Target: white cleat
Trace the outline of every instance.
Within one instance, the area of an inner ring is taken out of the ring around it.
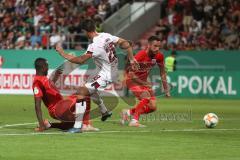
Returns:
[[[146,127],[146,126],[139,123],[139,121],[135,120],[131,120],[131,122],[129,124],[130,127],[140,127],[141,128]]]
[[[121,118],[120,123],[123,125],[128,124],[130,120],[129,110],[125,109],[123,109],[121,113]]]

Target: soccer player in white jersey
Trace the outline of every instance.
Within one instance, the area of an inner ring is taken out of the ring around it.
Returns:
[[[103,102],[103,101],[98,92],[98,88],[105,88],[107,85],[116,80],[118,72],[118,59],[116,55],[115,46],[118,45],[122,49],[127,50],[128,58],[133,68],[135,69],[139,68],[138,64],[134,58],[131,45],[127,40],[114,36],[108,33],[100,33],[96,32],[95,22],[89,19],[83,21],[82,26],[83,31],[85,32],[88,38],[92,40],[92,43],[88,47],[86,53],[80,56],[76,57],[76,56],[65,53],[63,49],[60,44],[56,44],[56,51],[63,57],[69,61],[73,63],[82,64],[88,60],[88,59],[93,58],[94,62],[96,66],[95,72],[93,72],[85,85],[80,87],[81,95],[86,96],[90,96],[94,103],[98,105],[102,114],[101,120],[104,121],[112,115],[112,113],[108,111],[106,107]],[[77,128],[76,131],[77,133]]]

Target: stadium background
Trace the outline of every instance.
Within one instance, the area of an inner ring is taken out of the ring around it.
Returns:
[[[240,41],[239,36],[239,20],[240,14],[238,1],[227,1],[223,0],[215,1],[195,1],[181,0],[157,1],[147,2],[108,0],[98,1],[82,1],[72,0],[67,3],[64,1],[30,1],[19,0],[15,1],[1,1],[1,24],[0,43],[2,68],[7,69],[13,68],[17,69],[12,74],[18,73],[23,74],[20,69],[33,68],[32,63],[36,57],[44,57],[48,59],[51,69],[55,68],[65,61],[53,51],[54,45],[61,40],[65,49],[74,49],[69,52],[79,55],[83,52],[89,42],[82,32],[80,24],[83,19],[90,18],[97,20],[98,31],[105,31],[133,41],[135,51],[145,48],[147,38],[151,35],[158,35],[161,39],[161,45],[166,58],[172,50],[178,51],[177,62],[177,72],[169,74],[169,78],[175,89],[173,96],[188,97],[229,98],[238,98],[240,86],[238,84],[239,78],[238,74],[239,66],[238,62]],[[17,90],[21,89],[22,84],[16,83],[23,83],[21,76],[5,75],[9,70],[5,70],[0,76],[1,82],[2,93],[8,93],[9,87]],[[120,71],[124,69],[125,56],[121,50],[118,50]],[[151,77],[155,84],[155,88],[160,88],[158,72],[153,71]],[[93,64],[87,64],[84,69],[90,69]]]

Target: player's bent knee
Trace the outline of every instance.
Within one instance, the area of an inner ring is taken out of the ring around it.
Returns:
[[[149,105],[150,110],[152,111],[156,111],[157,109],[157,107],[153,105]]]
[[[85,99],[85,96],[80,95],[76,95],[77,100],[81,100]]]
[[[76,93],[78,95],[85,96],[89,96],[89,92],[87,88],[85,87],[79,87]],[[85,97],[84,97],[82,98],[87,98]]]

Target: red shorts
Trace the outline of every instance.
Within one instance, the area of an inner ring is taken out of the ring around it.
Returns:
[[[145,86],[131,85],[133,86],[129,86],[129,88],[135,96],[136,97],[140,100],[141,100],[141,94],[144,92],[149,92],[151,97],[148,98],[152,98],[150,99],[155,100],[155,96],[153,90],[150,88]]]
[[[71,122],[75,120],[75,116],[74,111],[75,113],[75,108],[76,100],[77,100],[76,96],[70,96],[65,99],[61,100],[50,110],[49,111],[50,116],[55,119],[66,122]]]

